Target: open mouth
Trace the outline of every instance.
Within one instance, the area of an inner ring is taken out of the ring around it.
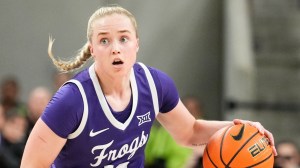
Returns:
[[[115,59],[117,60],[114,60],[112,64],[115,65],[119,65],[123,64],[123,61],[119,59]]]

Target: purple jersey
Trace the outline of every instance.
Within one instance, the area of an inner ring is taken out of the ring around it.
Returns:
[[[106,100],[94,70],[94,65],[78,74],[75,78],[66,83],[53,97],[42,116],[42,120],[58,135],[68,139],[65,145],[54,162],[52,166],[57,168],[82,167],[127,168],[125,167],[136,168],[144,168],[144,149],[147,142],[152,124],[158,112],[167,112],[173,109],[179,101],[179,97],[173,81],[165,74],[160,71],[153,68],[148,68],[144,65],[139,63],[134,65],[130,77],[130,81],[132,92],[132,97],[127,109],[115,115]]]

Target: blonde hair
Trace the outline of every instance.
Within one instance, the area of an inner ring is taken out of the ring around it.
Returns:
[[[127,16],[130,20],[135,29],[136,35],[136,37],[138,37],[137,28],[137,24],[136,20],[132,14],[127,10],[119,6],[108,6],[106,7],[102,7],[97,10],[93,13],[89,19],[87,29],[87,41],[83,47],[79,50],[76,56],[72,59],[68,61],[64,61],[60,59],[56,59],[53,54],[52,52],[52,48],[54,41],[54,40],[50,35],[49,39],[48,50],[48,54],[51,59],[56,67],[61,71],[66,72],[74,70],[79,68],[83,66],[86,61],[91,57],[90,49],[89,48],[89,44],[92,42],[93,26],[94,21],[105,16],[111,15],[114,14],[118,14]]]

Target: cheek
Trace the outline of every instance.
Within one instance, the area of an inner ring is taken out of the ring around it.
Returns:
[[[109,52],[108,48],[98,47],[94,47],[93,49],[93,53],[90,53],[94,56],[95,60],[97,57],[102,57],[109,54]]]
[[[139,47],[137,43],[133,43],[128,47],[130,48],[130,52],[132,53],[136,53],[135,54],[139,51]]]

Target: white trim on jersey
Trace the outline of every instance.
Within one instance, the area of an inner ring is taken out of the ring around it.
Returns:
[[[151,92],[153,103],[156,116],[157,115],[159,111],[159,107],[158,98],[156,86],[154,82],[153,78],[149,70],[143,63],[139,62],[138,61],[139,66],[140,64],[141,66],[144,70],[149,84]]]
[[[76,84],[79,89],[80,92],[83,100],[84,110],[83,109],[83,114],[79,127],[72,133],[68,135],[68,139],[73,139],[77,137],[83,130],[86,124],[88,116],[88,107],[86,95],[84,90],[83,87],[79,81],[73,79],[68,81],[69,82]]]
[[[119,122],[113,115],[108,105],[105,97],[98,81],[94,68],[94,63],[93,65],[89,67],[89,74],[92,81],[100,104],[106,116],[111,123],[113,125],[117,128],[123,130],[125,130],[131,121],[135,113],[137,107],[138,97],[138,91],[135,77],[133,68],[132,68],[130,76],[130,80],[132,91],[133,101],[131,113],[128,119],[123,123]],[[83,130],[86,124],[88,116],[88,107],[87,98],[84,90],[81,83],[78,81],[73,79],[67,82],[75,83],[77,87],[78,87],[82,97],[84,107],[83,116],[79,126],[73,133],[69,134],[68,139],[73,139],[77,137]],[[156,116],[159,112],[159,107],[157,91],[153,78],[149,70],[143,63],[139,62],[137,63],[143,68],[147,78],[149,85],[152,97],[152,98],[155,114]]]
[[[131,113],[128,119],[123,123],[117,120],[113,115],[110,109],[105,97],[101,88],[97,77],[94,68],[94,63],[89,69],[89,73],[91,78],[97,95],[101,106],[106,116],[113,126],[114,126],[119,129],[124,130],[125,130],[131,121],[135,113],[137,105],[138,99],[138,93],[136,81],[133,68],[131,69],[130,80],[132,90],[133,102]]]

